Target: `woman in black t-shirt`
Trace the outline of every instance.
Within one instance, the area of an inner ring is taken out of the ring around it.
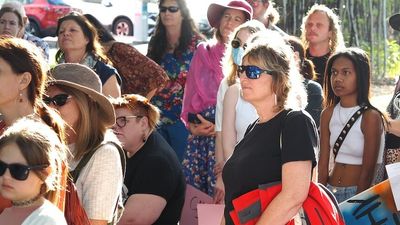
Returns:
[[[223,179],[225,186],[225,216],[226,224],[233,224],[229,212],[233,209],[232,200],[252,190],[257,189],[259,185],[278,181],[282,183],[282,191],[275,197],[262,214],[258,222],[262,224],[285,224],[297,214],[307,196],[312,175],[312,169],[316,166],[315,151],[318,147],[318,137],[315,125],[309,114],[301,110],[306,102],[305,92],[301,77],[296,69],[293,56],[293,51],[281,39],[279,35],[271,31],[260,37],[253,38],[253,42],[248,44],[243,60],[243,65],[239,67],[238,73],[242,89],[243,98],[256,108],[259,118],[248,130],[243,140],[237,144],[232,156],[226,163],[223,170]]]
[[[174,151],[162,136],[155,129],[160,117],[158,108],[149,103],[148,99],[139,95],[132,94],[125,95],[113,101],[116,115],[116,123],[113,128],[124,149],[127,153],[127,158],[126,171],[124,183],[128,190],[128,198],[125,203],[125,210],[118,224],[142,224],[165,225],[176,225],[179,221],[184,202],[185,190],[186,185],[179,161]]]

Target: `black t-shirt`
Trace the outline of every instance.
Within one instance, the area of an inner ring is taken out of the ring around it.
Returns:
[[[327,53],[326,55],[317,57],[311,55],[308,49],[307,49],[306,53],[306,57],[312,61],[315,67],[315,70],[317,77],[316,81],[323,87],[324,77],[325,70],[327,62],[331,54],[331,52]]]
[[[180,218],[184,202],[185,190],[186,185],[180,164],[175,153],[169,145],[159,133],[154,131],[149,137],[146,143],[137,153],[127,160],[126,174],[124,183],[128,189],[128,196],[135,194],[151,194],[159,196],[165,199],[167,203],[163,211],[154,224],[163,225],[176,225]]]
[[[232,155],[226,163],[223,169],[223,179],[225,187],[225,217],[227,225],[233,224],[228,212],[233,211],[232,200],[252,190],[257,189],[259,185],[279,181],[281,181],[281,172],[282,164],[293,161],[302,161],[311,160],[313,167],[316,165],[315,153],[318,149],[318,136],[315,124],[308,114],[301,111],[292,111],[287,115],[288,110],[284,110],[269,121],[262,123],[256,124],[252,130],[247,132],[242,141],[237,144]],[[280,147],[280,139],[282,131],[282,150]]]

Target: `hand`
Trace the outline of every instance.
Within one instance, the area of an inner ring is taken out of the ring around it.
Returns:
[[[221,175],[217,176],[216,184],[214,190],[214,194],[213,203],[216,204],[224,204],[224,199],[225,195],[224,186],[222,178],[222,175],[220,174]]]
[[[197,118],[202,122],[198,124],[190,123],[189,124],[189,130],[191,133],[192,134],[196,136],[215,136],[215,132],[214,125],[213,123],[205,119],[200,114],[196,114]]]

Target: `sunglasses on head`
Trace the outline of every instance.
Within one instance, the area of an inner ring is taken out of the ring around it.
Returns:
[[[167,10],[172,13],[175,13],[179,11],[179,7],[175,6],[171,6],[167,7],[163,6],[160,6],[159,11],[165,13]]]
[[[133,115],[131,116],[121,116],[116,118],[116,125],[120,128],[121,128],[125,127],[127,123],[130,118],[140,118],[144,116],[139,116]]]
[[[238,75],[240,79],[240,73],[241,73],[245,72],[247,78],[252,79],[258,79],[263,73],[271,75],[273,71],[267,70],[262,69],[256,66],[251,65],[245,66],[241,65],[243,66],[238,66]]]
[[[71,96],[67,94],[59,94],[52,97],[45,96],[43,99],[44,103],[47,105],[54,104],[54,105],[59,107],[65,105],[68,99],[72,97]]]
[[[48,165],[44,165],[28,166],[16,163],[11,164],[7,164],[1,161],[0,162],[0,176],[2,176],[4,175],[7,168],[8,168],[12,177],[17,180],[22,181],[27,179],[29,175],[30,170],[40,170],[45,168],[49,166]]]

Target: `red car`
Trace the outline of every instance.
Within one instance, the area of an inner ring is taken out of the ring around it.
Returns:
[[[75,11],[81,12],[81,10],[72,7],[67,4],[62,0],[18,0],[23,4],[27,15],[29,19],[29,24],[27,28],[28,31],[33,34],[40,37],[49,36],[55,36],[55,32],[57,27],[57,22],[58,18],[62,17],[70,12]]]

